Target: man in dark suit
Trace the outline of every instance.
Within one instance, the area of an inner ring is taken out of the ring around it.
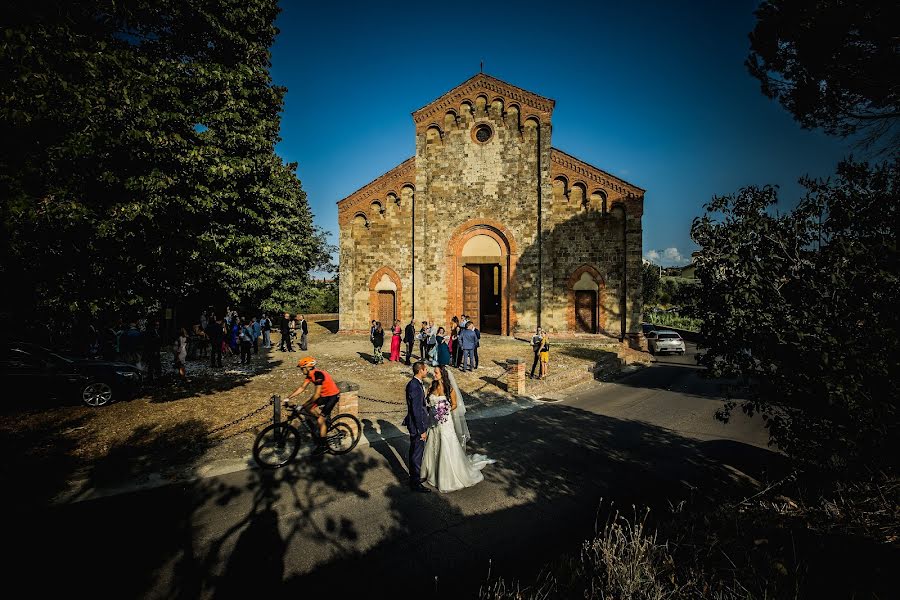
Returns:
[[[210,344],[210,353],[211,367],[222,368],[222,344],[224,336],[223,321],[212,315],[208,321],[207,328],[205,332]]]
[[[413,364],[413,378],[408,382],[405,393],[408,413],[403,422],[404,426],[408,429],[410,437],[409,462],[410,486],[413,491],[424,493],[430,493],[429,489],[422,485],[421,472],[421,467],[427,435],[428,413],[425,404],[425,390],[424,379],[427,369],[424,362],[419,361]]]
[[[413,317],[406,327],[405,327],[403,340],[406,346],[406,359],[405,364],[410,366],[411,362],[410,361],[416,333],[414,325],[415,321]]]
[[[459,367],[461,371],[469,371],[474,370],[474,351],[476,347],[477,341],[473,323],[469,321],[466,326],[459,332],[458,339],[463,355],[461,363]]]
[[[290,314],[286,312],[280,326],[281,339],[279,349],[281,351],[294,352],[291,339]]]

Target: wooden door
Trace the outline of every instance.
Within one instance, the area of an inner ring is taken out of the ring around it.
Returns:
[[[597,292],[588,290],[575,290],[575,303],[576,327],[577,331],[585,333],[597,333],[597,316],[596,312],[597,304]]]
[[[395,319],[395,293],[392,291],[379,291],[377,296],[378,300],[376,314],[378,319],[381,323],[383,328],[387,331],[392,327]]]
[[[480,298],[480,269],[479,265],[465,265],[463,268],[463,304],[461,313],[469,316],[477,325],[480,324],[480,312],[479,308]]]

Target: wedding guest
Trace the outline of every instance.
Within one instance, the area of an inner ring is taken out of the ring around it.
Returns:
[[[459,318],[454,315],[451,320],[450,338],[448,342],[448,350],[450,351],[451,359],[451,363],[454,367],[458,365],[458,361],[457,354],[459,350],[458,338],[459,328]]]
[[[271,349],[271,332],[272,326],[271,319],[264,312],[262,316],[261,327],[263,339],[263,348],[267,349]]]
[[[306,320],[304,315],[300,315],[299,324],[298,324],[300,332],[300,351],[308,351],[308,324]]]
[[[240,361],[242,365],[246,364],[250,364],[251,359],[252,337],[252,330],[250,324],[238,318],[238,326],[239,328],[238,335],[240,347]]]
[[[481,334],[479,328],[475,325],[474,321],[470,321],[470,324],[472,324],[476,339],[475,347],[473,351],[475,368],[477,370],[479,366],[479,354],[478,352],[480,345]]]
[[[259,339],[261,332],[262,327],[257,317],[253,317],[251,328],[252,346],[254,355],[258,354],[259,344]]]
[[[445,366],[450,364],[451,360],[451,356],[448,345],[449,338],[446,334],[444,327],[439,327],[436,334],[436,366]]]
[[[148,383],[152,383],[156,378],[161,378],[162,373],[161,358],[160,353],[162,349],[162,337],[160,331],[160,324],[158,320],[154,320],[152,325],[144,335],[143,350],[143,355],[142,359],[147,368],[147,379]]]
[[[187,353],[187,331],[183,328],[181,328],[174,344],[173,351],[175,362],[175,366],[179,374],[182,383],[186,382],[186,368],[185,364]]]
[[[236,315],[232,315],[229,333],[229,345],[232,354],[239,352],[239,336],[240,320]]]
[[[222,367],[223,338],[224,334],[223,322],[214,315],[210,317],[206,331],[210,346],[210,353],[211,367]]]
[[[401,336],[402,332],[399,320],[395,320],[391,329],[392,336],[390,350],[390,356],[389,360],[396,362],[400,362],[400,356]]]
[[[460,331],[459,337],[463,355],[462,361],[460,366],[460,370],[465,371],[470,371],[474,369],[474,351],[477,340],[472,323],[468,322],[466,327]]]
[[[280,331],[281,337],[279,349],[281,351],[294,352],[291,339],[290,320],[290,315],[286,311],[283,315],[283,319],[280,325]]]
[[[534,334],[531,339],[532,350],[534,354],[533,363],[530,371],[529,378],[534,380],[534,373],[540,361],[540,352],[542,345],[542,329],[539,325],[536,329]]]
[[[424,360],[428,361],[430,356],[436,345],[436,338],[435,338],[437,329],[435,327],[433,321],[428,321],[426,332],[426,352]]]
[[[549,365],[549,337],[545,331],[542,336],[542,344],[540,354],[540,363],[541,367],[540,372],[540,379],[543,380],[548,375]]]
[[[405,328],[403,341],[406,347],[406,359],[405,364],[410,366],[411,362],[412,351],[415,339],[415,321],[412,317],[410,321]]]
[[[427,321],[422,321],[418,336],[419,342],[420,357],[420,361],[424,361],[427,360],[426,350],[427,346],[427,330],[428,326]]]
[[[384,360],[383,355],[384,331],[381,323],[376,321],[371,337],[373,346],[374,362],[376,364],[382,364]]]

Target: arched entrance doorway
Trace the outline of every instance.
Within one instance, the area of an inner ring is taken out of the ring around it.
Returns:
[[[510,233],[501,225],[480,220],[474,220],[463,225],[451,236],[448,249],[448,256],[451,262],[450,287],[448,296],[447,319],[464,314],[470,317],[482,332],[508,335],[514,321],[510,305],[510,285],[517,257],[514,242]]]
[[[570,302],[569,302],[567,323],[570,330],[580,333],[599,333],[605,328],[605,316],[601,308],[601,300],[604,287],[603,278],[597,269],[590,265],[582,265],[570,276],[569,283]]]
[[[386,330],[393,325],[393,321],[398,318],[401,308],[401,282],[396,273],[388,267],[382,267],[371,277],[369,286],[370,294],[370,319],[380,321]]]

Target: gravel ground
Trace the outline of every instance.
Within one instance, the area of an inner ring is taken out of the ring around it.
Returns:
[[[384,421],[398,427],[405,413],[403,391],[411,369],[402,363],[373,364],[372,350],[366,335],[334,335],[332,322],[310,323],[309,352],[282,353],[275,348],[261,351],[248,366],[241,366],[237,357],[225,357],[223,369],[212,369],[203,359],[187,362],[188,383],[179,383],[171,367],[171,355],[164,355],[164,377],[160,383],[146,387],[142,396],[95,410],[82,406],[45,405],[34,410],[0,415],[0,431],[8,449],[24,459],[17,464],[24,468],[52,464],[62,478],[89,468],[93,479],[139,478],[152,473],[220,459],[245,457],[249,452],[256,431],[272,419],[268,401],[273,394],[287,395],[303,382],[295,362],[304,355],[312,355],[339,381],[356,382],[360,387],[360,418],[379,428]],[[526,394],[537,399],[595,377],[589,370],[601,366],[597,378],[618,368],[617,356],[628,363],[647,363],[650,357],[616,343],[580,340],[554,342],[551,353],[550,376],[544,381],[529,381]],[[506,390],[504,365],[507,358],[525,359],[530,370],[532,354],[527,342],[505,337],[483,335],[478,371],[466,373],[454,372],[471,411],[512,401]],[[6,467],[4,476],[16,476],[17,467]]]

